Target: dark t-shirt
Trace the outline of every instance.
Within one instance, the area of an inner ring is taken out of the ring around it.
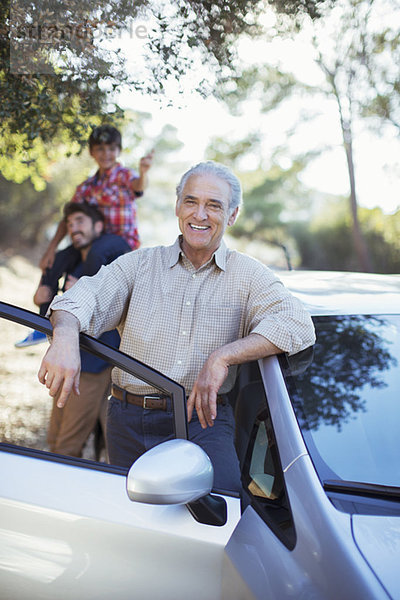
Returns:
[[[46,271],[42,278],[41,283],[50,287],[55,296],[59,290],[59,281],[64,277],[63,291],[68,274],[78,279],[84,275],[94,275],[101,266],[108,264],[121,255],[130,250],[130,248],[125,240],[119,236],[112,234],[103,234],[93,243],[86,262],[82,262],[80,252],[71,246],[57,253],[54,265],[52,269]],[[85,351],[81,351],[81,372],[99,373],[108,367],[107,362]],[[99,337],[99,341],[103,342],[112,347],[118,348],[120,343],[120,337],[116,329],[105,332]]]

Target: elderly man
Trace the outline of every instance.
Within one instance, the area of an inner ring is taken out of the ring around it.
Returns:
[[[186,389],[190,439],[204,448],[213,462],[216,487],[238,491],[241,487],[239,468],[233,442],[234,420],[226,395],[234,383],[236,365],[280,352],[298,352],[314,343],[314,329],[309,315],[269,269],[254,259],[227,248],[222,238],[227,227],[234,225],[241,200],[241,188],[238,179],[224,166],[211,162],[197,164],[183,176],[177,190],[176,212],[181,235],[171,247],[144,248],[120,258],[91,278],[83,278],[66,294],[52,303],[53,341],[43,360],[38,379],[48,387],[51,397],[60,392],[58,403],[62,407],[71,389],[79,390],[79,330],[97,336],[103,331],[117,327],[121,336],[121,350],[148,364],[182,384]],[[114,368],[112,394],[109,406],[107,432],[110,461],[127,467],[144,451],[162,439],[172,437],[168,399],[160,398],[155,390],[130,375]],[[151,408],[143,400],[145,395],[156,396]]]

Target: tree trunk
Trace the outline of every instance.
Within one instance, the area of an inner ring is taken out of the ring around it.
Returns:
[[[352,70],[348,73],[346,91],[342,98],[336,82],[338,70],[332,72],[326,67],[320,55],[319,64],[324,71],[331,86],[337,103],[339,114],[344,147],[346,155],[350,186],[350,207],[352,219],[352,231],[354,247],[359,267],[361,271],[368,272],[372,272],[372,265],[366,243],[362,233],[358,217],[358,208],[356,191],[353,155],[352,132],[353,96],[353,92],[352,94],[354,74]],[[347,103],[347,117],[345,116],[343,106],[343,99]]]
[[[358,217],[358,208],[355,183],[355,179],[352,144],[351,129],[348,127],[343,129],[343,137],[346,154],[350,185],[350,206],[352,218],[352,229],[354,246],[360,270],[364,272],[372,272],[372,265],[369,254],[368,248],[362,233]]]

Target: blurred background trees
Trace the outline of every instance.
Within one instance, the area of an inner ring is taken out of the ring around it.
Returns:
[[[333,6],[325,7],[324,14],[314,24],[310,37],[310,43],[314,50],[314,61],[325,77],[318,86],[308,84],[280,68],[261,61],[249,67],[238,67],[236,77],[228,83],[223,81],[218,92],[233,113],[245,115],[248,106],[257,102],[261,114],[274,114],[284,104],[294,105],[294,100],[303,107],[292,129],[287,128],[288,141],[300,127],[307,136],[307,124],[318,117],[321,108],[307,108],[307,99],[325,101],[335,104],[337,121],[347,166],[349,192],[347,212],[339,209],[342,219],[333,218],[328,226],[326,208],[321,219],[312,219],[308,228],[300,218],[289,226],[287,219],[278,218],[281,232],[284,226],[286,238],[290,231],[295,238],[302,267],[391,272],[399,270],[399,249],[395,235],[385,235],[381,226],[384,220],[389,230],[396,230],[398,212],[392,219],[381,214],[379,219],[375,219],[379,209],[371,212],[360,210],[357,191],[357,173],[354,146],[363,129],[368,128],[378,136],[391,129],[398,137],[400,121],[400,10],[395,2],[374,0],[338,0]],[[264,167],[265,182],[256,187],[265,196],[265,213],[284,215],[285,209],[293,212],[293,200],[297,198],[297,214],[303,208],[302,203],[313,191],[288,186],[294,167],[297,178],[310,162],[330,148],[314,147],[300,161],[292,153],[289,143],[278,151],[293,162],[282,179],[280,190],[287,189],[280,212],[276,205],[279,200],[279,190],[271,190],[277,183]],[[256,238],[261,211],[261,198],[254,202],[254,195],[251,191],[242,217],[247,223],[247,235],[252,221]],[[268,135],[268,129],[259,122],[256,143],[251,146],[252,153],[258,152],[258,166],[262,167],[264,158],[260,155],[259,138]],[[297,37],[297,31],[292,22],[285,21],[278,26],[274,35]],[[273,228],[266,221],[265,226],[273,236]],[[336,208],[342,202],[338,199]]]
[[[171,77],[179,81],[198,64],[212,64],[213,81],[229,77],[234,55],[234,42],[240,34],[257,35],[262,31],[256,22],[269,3],[265,1],[237,0],[210,2],[206,0],[182,0],[178,2],[141,0],[36,0],[0,0],[0,32],[1,86],[0,131],[4,137],[3,150],[10,140],[10,153],[14,152],[16,145],[10,137],[17,133],[21,135],[20,143],[27,151],[38,137],[45,143],[53,143],[54,138],[61,134],[72,143],[85,144],[90,126],[95,124],[99,115],[121,116],[121,109],[114,101],[113,91],[124,84],[148,94],[163,94],[166,81]],[[124,35],[145,40],[145,67],[127,70],[127,62],[121,50],[108,42]],[[283,14],[294,15],[307,13],[314,17],[319,15],[318,7],[325,3],[321,0],[270,0]],[[194,85],[203,93],[210,93],[210,83],[199,78]],[[139,16],[142,21],[138,26],[135,21]]]
[[[59,218],[62,205],[70,198],[76,185],[93,171],[93,163],[84,148],[92,126],[108,121],[123,129],[123,163],[136,168],[140,156],[155,146],[156,157],[148,192],[138,207],[144,243],[164,243],[176,226],[173,214],[175,184],[184,170],[194,162],[186,151],[174,121],[157,128],[151,111],[133,110],[122,101],[123,89],[157,99],[163,107],[184,106],[190,88],[206,101],[213,97],[231,114],[234,126],[223,135],[213,135],[212,114],[203,123],[212,133],[202,156],[231,165],[243,183],[245,202],[237,223],[230,231],[232,244],[277,267],[400,272],[400,210],[389,215],[378,197],[374,209],[363,208],[359,197],[360,173],[357,152],[365,129],[377,136],[400,140],[400,31],[395,22],[400,10],[393,0],[348,0],[200,1],[141,0],[133,2],[56,2],[52,0],[9,2],[0,0],[0,249],[41,244],[49,226]],[[324,192],[306,183],[309,169],[334,150],[331,140],[313,141],[309,133],[322,114],[331,111],[337,130],[348,175],[348,196]],[[304,34],[321,78],[311,84],[268,52],[276,40],[304,41]],[[243,60],[245,46],[258,43],[250,61]],[[281,136],[271,136],[271,123],[279,123]]]

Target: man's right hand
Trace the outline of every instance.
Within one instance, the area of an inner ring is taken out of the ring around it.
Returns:
[[[51,320],[54,326],[53,333],[53,340],[42,361],[38,374],[39,381],[48,388],[50,397],[58,396],[57,405],[59,408],[63,408],[71,391],[79,395],[80,360],[79,341],[79,322],[73,315],[64,311],[54,311]]]

